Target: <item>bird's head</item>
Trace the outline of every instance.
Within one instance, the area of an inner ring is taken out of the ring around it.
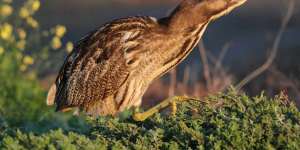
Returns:
[[[197,13],[200,13],[203,17],[207,17],[209,19],[213,20],[218,18],[231,12],[231,11],[245,3],[248,0],[185,0],[183,1],[184,5],[187,5],[187,9],[189,6],[191,10]]]
[[[171,16],[174,20],[175,22],[173,23],[178,24],[179,22],[183,23],[182,21],[186,20],[186,22],[198,24],[202,22],[204,22],[214,20],[225,15],[229,13],[233,10],[246,2],[248,0],[182,0],[182,1],[176,9],[172,12]]]

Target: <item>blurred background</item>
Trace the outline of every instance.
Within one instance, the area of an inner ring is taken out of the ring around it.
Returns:
[[[6,0],[0,0],[0,101],[0,116],[17,109],[26,111],[29,103],[35,102],[37,107],[43,106],[46,92],[55,79],[59,69],[68,53],[72,50],[74,43],[86,34],[105,23],[121,17],[141,15],[153,16],[159,18],[167,15],[178,4],[179,0],[87,0],[53,0],[49,1],[29,0],[20,1]],[[153,105],[169,95],[180,95],[187,94],[191,96],[204,96],[225,90],[232,85],[235,85],[267,61],[284,18],[287,12],[290,0],[250,0],[245,4],[228,15],[210,24],[202,41],[189,57],[173,71],[151,85],[145,96],[146,105]],[[295,0],[293,4],[294,9],[293,14],[281,39],[276,58],[264,72],[248,83],[241,90],[252,96],[258,95],[263,91],[269,96],[274,96],[282,91],[300,106],[300,44],[299,40],[300,30],[300,1]],[[12,106],[12,102],[18,106]],[[35,110],[30,107],[30,111]],[[31,115],[36,115],[33,111]]]

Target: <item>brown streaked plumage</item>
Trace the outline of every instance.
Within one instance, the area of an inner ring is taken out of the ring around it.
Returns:
[[[78,107],[93,116],[102,115],[113,115],[133,106],[140,106],[143,95],[151,82],[155,79],[160,77],[184,60],[197,44],[204,32],[207,26],[211,21],[220,17],[237,7],[243,4],[246,0],[183,0],[170,16],[157,20],[151,17],[130,17],[113,21],[92,32],[80,40],[76,45],[72,53],[68,56],[61,69],[55,83],[49,91],[47,101],[48,106],[56,103],[58,111],[63,111],[73,107]]]

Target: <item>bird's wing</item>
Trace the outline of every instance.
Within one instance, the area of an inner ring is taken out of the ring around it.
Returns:
[[[63,66],[60,71],[56,81],[55,88],[50,88],[55,90],[49,91],[48,97],[55,94],[52,98],[57,104],[59,110],[69,107],[79,106],[94,101],[102,100],[113,94],[119,89],[129,76],[131,70],[133,70],[138,65],[139,61],[138,55],[140,54],[142,36],[151,30],[151,27],[156,24],[155,20],[149,17],[132,17],[114,21],[91,33],[78,42],[73,51],[67,58]]]

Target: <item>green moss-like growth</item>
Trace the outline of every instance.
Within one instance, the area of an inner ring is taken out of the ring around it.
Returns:
[[[124,120],[106,117],[100,118],[95,121],[88,121],[91,128],[87,133],[82,134],[60,129],[47,132],[40,134],[29,133],[18,131],[5,130],[2,134],[2,140],[0,148],[15,149],[108,149],[190,149],[290,149],[300,149],[300,111],[282,94],[273,99],[269,99],[262,95],[257,97],[251,98],[245,95],[239,95],[234,92],[228,92],[230,93],[207,97],[206,100],[210,104],[205,104],[202,102],[188,102],[179,105],[179,111],[176,117],[162,116],[157,114],[144,122],[136,122],[129,118]]]

